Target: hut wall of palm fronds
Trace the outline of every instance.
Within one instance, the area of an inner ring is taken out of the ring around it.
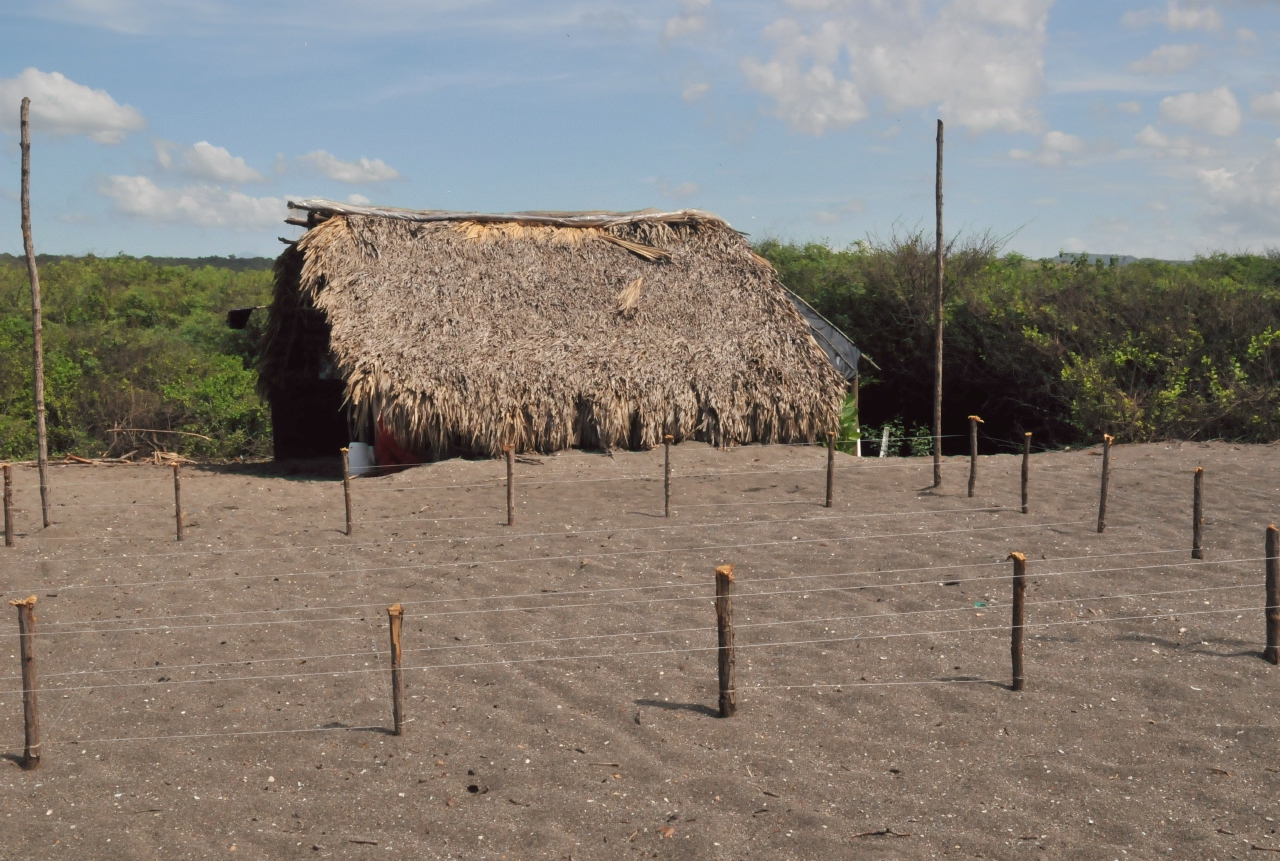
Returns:
[[[290,205],[307,213],[307,233],[279,257],[259,383],[271,400],[277,428],[304,429],[315,422],[288,413],[308,410],[310,384],[342,385],[342,408],[353,434],[375,425],[425,460],[456,454],[495,455],[509,442],[522,451],[550,452],[572,447],[646,449],[661,443],[664,433],[717,445],[814,441],[837,427],[846,382],[820,349],[767,262],[756,255],[741,235],[715,216],[700,212],[477,215],[373,209],[319,201]]]

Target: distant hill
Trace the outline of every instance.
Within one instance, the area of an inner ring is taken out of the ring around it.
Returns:
[[[192,258],[118,255],[118,259],[127,260],[141,260],[159,267],[184,267],[194,269],[209,267],[237,272],[250,271],[271,271],[275,258],[261,257],[212,256]],[[91,260],[95,255],[57,255],[37,254],[37,264],[41,266],[48,264],[70,260]],[[26,265],[25,257],[5,253],[0,255],[0,265]]]
[[[1063,253],[1051,259],[1053,262],[1066,264],[1075,263],[1083,257],[1089,265],[1096,265],[1100,263],[1104,265],[1126,266],[1139,262],[1156,262],[1170,264],[1187,264],[1192,261],[1166,260],[1159,260],[1152,258],[1140,258],[1130,255],[1082,253],[1073,254]]]

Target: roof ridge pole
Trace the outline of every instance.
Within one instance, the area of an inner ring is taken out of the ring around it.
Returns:
[[[944,123],[939,118],[937,125],[936,186],[935,194],[936,210],[935,279],[935,377],[933,431],[933,485],[936,489],[942,485],[941,466],[943,354],[943,287],[944,265],[943,204],[943,175]]]

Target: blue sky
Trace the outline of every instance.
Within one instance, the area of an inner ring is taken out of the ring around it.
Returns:
[[[42,253],[277,254],[288,198],[321,197],[421,208],[466,210],[696,208],[714,211],[753,236],[845,243],[898,228],[931,227],[934,121],[947,121],[947,230],[988,230],[1011,237],[1008,248],[1039,258],[1067,250],[1182,258],[1215,250],[1260,250],[1280,245],[1280,0],[596,0],[6,0],[0,8],[0,250],[19,254],[17,114],[21,96],[33,97],[35,240]]]

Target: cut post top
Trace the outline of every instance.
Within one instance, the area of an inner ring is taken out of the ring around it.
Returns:
[[[978,423],[985,423],[979,416],[975,415],[971,415],[967,417],[970,421]]]
[[[32,595],[27,598],[22,600],[10,600],[10,605],[17,607],[25,607],[34,608],[37,602],[37,595]]]
[[[718,566],[715,570],[716,575],[726,577],[730,582],[734,582],[734,564],[728,564],[726,565]]]
[[[1026,555],[1021,552],[1011,552],[1005,561],[1013,561],[1022,563],[1026,563]]]

